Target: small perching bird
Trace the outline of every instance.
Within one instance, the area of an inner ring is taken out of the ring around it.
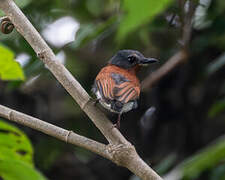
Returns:
[[[140,52],[133,50],[120,50],[109,60],[108,65],[101,69],[96,78],[92,90],[95,94],[97,98],[97,102],[98,100],[102,106],[110,111],[118,114],[118,118],[116,126],[118,129],[120,126],[120,118],[121,114],[129,111],[133,109],[137,108],[137,100],[140,94],[140,83],[136,75],[137,71],[139,70],[141,66],[145,66],[151,63],[157,62],[156,58],[147,58],[143,56]]]

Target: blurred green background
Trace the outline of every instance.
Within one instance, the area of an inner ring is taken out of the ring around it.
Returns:
[[[141,157],[163,177],[167,180],[183,179],[188,180],[225,180],[225,17],[225,0],[219,0],[138,0],[68,0],[64,1],[60,0],[17,0],[16,3],[20,6],[27,17],[38,30],[54,51],[59,59],[79,81],[84,88],[90,93],[95,76],[117,50],[122,49],[134,49],[138,50],[148,57],[154,57],[160,59],[160,63],[147,68],[138,74],[141,80],[162,66],[172,56],[179,51],[182,45],[183,29],[189,9],[191,3],[195,5],[195,11],[192,20],[192,28],[187,61],[175,68],[153,86],[141,94],[138,109],[134,110],[123,115],[120,131],[136,148]],[[106,143],[105,139],[73,100],[38,58],[30,46],[18,32],[14,31],[7,35],[0,33],[0,104],[4,105],[91,138]],[[126,169],[118,166],[107,160],[81,148],[72,146],[36,131],[1,119],[0,124],[0,180],[41,180],[45,179],[54,180],[137,180],[139,179]],[[116,116],[106,112],[112,121],[116,121]]]

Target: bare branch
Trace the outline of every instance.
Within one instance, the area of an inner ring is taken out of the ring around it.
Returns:
[[[54,54],[40,35],[21,11],[16,5],[13,0],[0,0],[0,9],[2,9],[13,24],[18,32],[23,36],[32,47],[39,57],[47,66],[56,78],[76,101],[84,112],[88,115],[93,122],[106,138],[110,144],[107,146],[58,127],[55,126],[42,121],[38,119],[10,109],[0,105],[0,116],[5,118],[25,125],[43,132],[50,135],[85,148],[102,156],[111,160],[118,165],[126,167],[142,179],[145,180],[161,180],[161,177],[150,168],[138,155],[135,149],[123,136],[112,124],[102,112],[96,107],[94,105],[93,101],[88,94],[79,83],[63,65],[57,61]]]
[[[178,1],[180,9],[181,9],[180,17],[182,26],[182,33],[181,44],[182,46],[180,50],[175,54],[162,66],[156,71],[148,75],[142,82],[142,90],[145,91],[150,88],[163,77],[171,71],[180,64],[185,63],[188,58],[189,51],[188,50],[191,37],[192,29],[192,21],[193,17],[196,7],[196,3],[191,0],[189,1],[181,0],[179,1]],[[189,3],[187,13],[185,11],[185,3]]]
[[[141,86],[143,91],[145,91],[149,89],[164,76],[174,69],[177,66],[185,62],[187,58],[187,52],[184,50],[180,50],[182,51],[179,51],[173,56],[160,68],[156,71],[150,74],[147,78],[142,81],[142,85]]]
[[[141,159],[136,152],[135,148],[130,143],[113,145],[114,144],[105,145],[75,133],[64,129],[43,121],[39,119],[14,110],[4,106],[0,105],[0,116],[11,121],[21,124],[49,135],[66,142],[72,144],[82,147],[95,153],[112,161],[118,165],[126,167],[144,180],[160,180],[161,178]]]
[[[183,18],[182,23],[183,21],[182,26],[182,38],[181,42],[183,46],[184,49],[188,49],[189,47],[190,39],[191,39],[193,18],[197,4],[197,3],[192,0],[187,1],[185,2],[188,3],[188,7],[187,9],[186,16],[180,18]],[[184,11],[183,13],[185,14],[185,9],[183,6],[183,11]],[[185,6],[185,3],[182,5]]]
[[[103,144],[79,135],[71,131],[69,131],[38,119],[20,112],[11,109],[4,106],[0,105],[0,116],[11,121],[24,125],[33,129],[37,130],[54,137],[61,140],[87,149],[108,159],[112,159],[111,158],[110,154],[106,151],[106,145]]]

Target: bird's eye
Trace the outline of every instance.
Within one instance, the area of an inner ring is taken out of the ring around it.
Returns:
[[[129,55],[128,60],[130,63],[134,63],[136,61],[136,57],[134,56],[130,56]]]

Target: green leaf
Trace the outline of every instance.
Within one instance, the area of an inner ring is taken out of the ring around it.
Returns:
[[[219,114],[219,113],[223,113],[221,112],[225,111],[225,98],[221,100],[216,102],[217,103],[213,104],[209,111],[208,115],[211,119],[212,118]]]
[[[19,64],[14,60],[14,56],[13,52],[5,47],[0,45],[0,79],[5,80],[23,80],[25,79],[23,71]]]
[[[33,149],[31,144],[29,140],[25,134],[17,128],[1,120],[0,121],[0,179],[9,180],[27,180],[25,179],[34,180],[45,180],[45,179],[33,166]]]
[[[126,14],[123,18],[117,35],[117,41],[121,41],[131,32],[135,30],[142,25],[147,23],[150,21],[157,15],[166,8],[168,7],[168,5],[173,1],[171,0],[138,0],[140,1],[134,0],[124,0],[123,9],[124,10]]]
[[[197,178],[201,173],[207,169],[214,167],[216,165],[221,162],[225,160],[225,136],[224,136],[220,138],[215,142],[200,152],[188,159],[183,162],[180,166],[183,172],[183,176],[189,179]]]
[[[32,146],[29,140],[25,134],[21,131],[15,127],[3,121],[0,121],[0,161],[5,160],[9,160],[13,159],[23,161],[33,166],[33,159],[32,161],[33,151]]]
[[[31,1],[32,0],[14,0],[14,1],[17,5],[18,7],[23,8],[27,6]],[[0,9],[0,16],[4,15],[4,14]]]
[[[28,164],[24,162],[16,160],[0,160],[0,179],[9,180],[45,180],[44,176],[42,175],[31,166]]]

